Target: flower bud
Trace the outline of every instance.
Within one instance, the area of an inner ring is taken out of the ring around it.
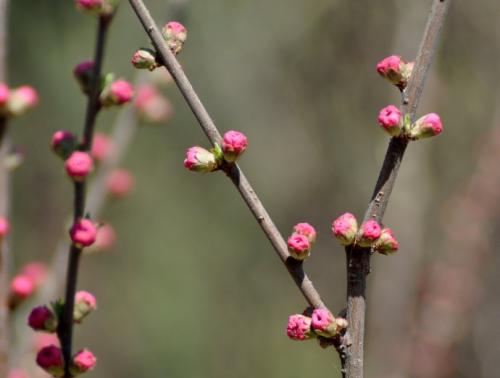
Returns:
[[[107,251],[112,249],[116,243],[116,234],[113,228],[110,224],[105,224],[98,228],[95,242],[91,247],[89,251],[92,252],[102,252]]]
[[[306,236],[295,233],[289,237],[287,242],[288,250],[291,256],[292,257],[297,260],[304,260],[310,255],[311,245],[310,240]]]
[[[389,105],[381,110],[378,117],[378,122],[383,129],[392,136],[396,136],[400,135],[402,130],[401,113],[397,107],[393,105]]]
[[[358,226],[357,221],[354,215],[350,213],[345,213],[337,218],[332,224],[332,231],[334,235],[337,239],[342,245],[347,246],[353,243],[355,239],[356,235],[358,231]]]
[[[32,295],[36,288],[35,284],[32,279],[28,276],[24,274],[19,274],[14,277],[11,283],[11,296],[17,299],[22,300],[27,298]]]
[[[184,167],[192,171],[199,172],[209,172],[213,171],[218,168],[218,164],[215,155],[209,151],[203,148],[198,146],[190,147],[186,152],[186,157],[184,161]]]
[[[65,160],[75,151],[78,145],[78,142],[75,136],[71,133],[67,131],[59,130],[54,133],[52,137],[51,143],[51,147],[55,154],[64,160]]]
[[[167,23],[162,29],[162,35],[173,54],[177,55],[181,50],[184,44],[187,39],[187,30],[182,24],[178,22],[173,21]]]
[[[225,133],[223,137],[223,141],[221,147],[224,155],[224,159],[228,162],[235,162],[245,151],[247,147],[248,143],[247,137],[243,133],[236,131],[231,130]]]
[[[74,151],[70,156],[65,163],[65,169],[68,175],[75,181],[81,181],[92,171],[93,167],[93,159],[88,153],[80,151]]]
[[[6,105],[6,110],[9,116],[17,116],[22,115],[29,111],[37,105],[39,101],[38,95],[34,88],[30,86],[25,85],[11,91]]]
[[[0,217],[0,242],[7,236],[10,230],[10,225],[7,219],[3,217]]]
[[[418,140],[430,137],[439,135],[443,130],[443,126],[439,115],[434,113],[430,113],[422,117],[413,124],[410,130],[410,137],[414,140]]]
[[[380,237],[381,233],[381,228],[377,221],[373,220],[369,220],[363,224],[361,228],[361,235],[357,243],[362,247],[369,247]]]
[[[92,145],[91,150],[91,155],[94,160],[98,162],[105,160],[109,155],[112,151],[113,147],[113,143],[109,136],[105,134],[101,133],[96,133],[94,136]]]
[[[38,353],[36,359],[37,364],[44,370],[48,373],[54,377],[64,377],[64,370],[63,357],[62,352],[60,348],[54,345],[50,345],[41,349]]]
[[[397,252],[399,248],[399,244],[395,237],[394,237],[392,229],[388,228],[384,228],[381,232],[379,239],[374,243],[374,249],[378,252],[385,255],[391,254]]]
[[[70,372],[72,376],[76,376],[80,374],[84,373],[94,368],[96,364],[96,358],[92,352],[86,349],[82,349],[74,356],[72,362],[70,366]]]
[[[311,318],[299,314],[295,314],[288,317],[287,331],[287,335],[290,339],[300,341],[309,339],[315,336],[311,330]]]
[[[133,87],[130,83],[124,80],[116,80],[104,88],[101,94],[100,99],[102,105],[107,107],[112,106],[118,106],[126,103],[131,101],[133,97],[134,92]]]
[[[154,50],[146,48],[141,48],[135,52],[132,57],[131,62],[134,67],[138,69],[147,69],[151,71],[160,66],[156,61],[156,54]]]
[[[78,9],[94,15],[99,16],[111,15],[115,11],[117,4],[117,0],[75,0],[76,5]]]
[[[0,113],[1,111],[7,103],[9,96],[10,92],[9,88],[6,84],[0,83]]]
[[[36,288],[40,287],[44,283],[47,276],[48,269],[45,263],[34,261],[36,262],[30,262],[23,266],[21,270],[21,274],[23,274],[30,278],[34,283]]]
[[[106,183],[108,192],[113,196],[119,198],[126,196],[130,192],[134,185],[134,178],[131,172],[125,169],[116,169],[110,173],[107,179]]]
[[[93,244],[96,238],[97,230],[95,226],[90,219],[80,219],[74,223],[70,231],[70,237],[74,244],[80,248],[87,247]]]
[[[54,333],[57,329],[57,325],[58,321],[56,315],[46,306],[40,306],[32,309],[32,310],[28,318],[28,324],[33,330],[38,331],[42,331],[50,333]]]
[[[76,65],[73,71],[74,76],[80,86],[81,90],[84,94],[89,95],[91,91],[92,80],[94,67],[94,62],[89,60],[90,61],[84,61]]]
[[[142,121],[150,123],[159,123],[166,122],[172,117],[172,104],[152,85],[147,84],[139,87],[135,101],[135,106],[139,117]]]
[[[78,291],[75,296],[74,315],[74,323],[81,323],[85,317],[89,315],[92,312],[96,310],[97,306],[96,300],[94,296],[90,293],[86,291]]]
[[[383,77],[396,86],[401,90],[405,88],[411,76],[414,65],[414,62],[405,62],[401,57],[396,55],[392,55],[384,59],[377,64],[377,72]]]
[[[315,242],[316,240],[317,235],[316,231],[313,226],[307,223],[299,223],[294,226],[294,233],[306,236],[311,244]]]
[[[328,338],[334,337],[337,333],[337,328],[334,316],[329,311],[325,309],[320,308],[318,309],[314,309],[312,316],[312,328],[316,334]]]

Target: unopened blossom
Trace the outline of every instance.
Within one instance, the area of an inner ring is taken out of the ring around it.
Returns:
[[[337,332],[336,329],[335,317],[327,309],[319,308],[313,310],[312,317],[312,328],[316,334],[325,337],[329,338],[335,336]]]
[[[377,72],[383,77],[402,90],[405,88],[411,76],[414,66],[414,62],[408,62],[404,61],[401,57],[396,55],[392,55],[385,58],[377,64]]]
[[[294,226],[294,233],[306,236],[309,240],[310,243],[314,243],[316,240],[317,235],[316,231],[314,227],[308,223],[302,222],[304,223],[299,223]]]
[[[93,167],[93,160],[91,156],[87,152],[79,151],[74,151],[65,162],[65,169],[67,173],[73,180],[78,181],[82,180],[92,171]]]
[[[309,239],[305,236],[300,234],[294,233],[288,238],[287,242],[288,250],[290,254],[294,259],[299,260],[303,260],[307,258],[310,254],[311,246]]]
[[[311,330],[311,318],[300,314],[297,314],[289,316],[287,326],[287,335],[290,339],[300,341],[309,339],[314,336]]]
[[[134,53],[132,57],[131,62],[134,67],[138,69],[147,69],[152,71],[159,66],[156,60],[156,54],[154,50],[146,48],[141,48]]]
[[[374,249],[378,252],[385,255],[391,254],[397,252],[399,248],[399,244],[393,233],[392,229],[388,228],[384,228],[382,231],[380,236],[374,245]]]
[[[78,83],[83,93],[89,95],[91,91],[92,81],[95,63],[91,60],[81,62],[74,67],[73,72],[74,76]]]
[[[131,101],[134,94],[134,90],[132,85],[128,82],[120,79],[115,81],[110,84],[102,91],[100,99],[103,106],[118,106],[126,103]]]
[[[340,243],[345,246],[352,244],[354,242],[356,235],[358,231],[358,224],[356,219],[354,215],[347,212],[342,215],[335,220],[332,224],[332,231],[334,235]]]
[[[118,0],[75,0],[75,3],[78,9],[93,15],[100,16],[107,16],[111,15],[115,11],[118,4]]]
[[[96,227],[91,220],[87,219],[80,219],[75,222],[70,230],[70,235],[73,243],[81,248],[89,246],[93,244],[96,238],[97,231]]]
[[[70,371],[74,377],[75,376],[81,374],[93,369],[96,364],[96,358],[92,352],[87,349],[83,349],[76,353],[72,360],[70,367]]]
[[[51,309],[46,306],[39,306],[34,308],[33,308],[28,318],[28,324],[33,330],[38,331],[42,331],[52,333],[56,331],[58,322],[56,316]]]
[[[218,168],[218,164],[215,155],[211,152],[203,148],[198,146],[190,147],[186,152],[186,157],[184,161],[184,167],[192,171],[199,172],[209,172],[213,171]]]
[[[36,288],[34,281],[28,276],[24,274],[19,274],[12,279],[10,287],[11,291],[11,296],[19,300],[25,299],[32,295]]]
[[[430,113],[422,117],[415,122],[412,126],[410,132],[410,137],[415,140],[427,138],[441,134],[443,130],[443,126],[440,118],[438,114],[434,113]]]
[[[166,24],[162,29],[162,35],[166,42],[172,53],[177,54],[181,51],[184,44],[187,39],[187,29],[180,23],[175,21],[171,21]]]
[[[38,105],[39,99],[38,95],[36,91],[32,86],[25,85],[18,88],[11,90],[8,99],[7,103],[5,107],[7,114],[11,116],[18,116],[24,114]]]
[[[95,242],[91,247],[90,252],[96,252],[107,251],[112,249],[116,243],[116,238],[117,240],[116,234],[113,228],[110,224],[104,224],[98,228]]]
[[[224,155],[224,159],[229,162],[233,162],[237,160],[245,151],[248,145],[248,141],[246,136],[242,133],[237,131],[232,130],[224,133],[223,140],[221,146]]]
[[[138,88],[136,97],[134,102],[139,118],[143,121],[149,123],[162,123],[166,122],[171,118],[173,111],[170,101],[157,90],[156,87],[150,84],[145,84]]]
[[[97,309],[97,303],[95,297],[90,293],[86,291],[79,291],[75,294],[74,315],[74,323],[81,323],[83,319],[91,313]]]
[[[381,110],[378,116],[378,122],[383,129],[392,136],[396,136],[400,135],[402,130],[401,113],[399,109],[393,105],[389,105]]]
[[[368,247],[372,246],[375,241],[380,237],[381,233],[381,228],[378,222],[374,220],[369,220],[361,226],[361,234],[358,243],[361,247]]]
[[[24,265],[21,269],[21,274],[28,276],[34,283],[37,288],[41,286],[45,282],[48,272],[48,268],[46,264],[42,262],[37,261],[33,261]]]
[[[54,345],[50,345],[41,349],[38,353],[36,359],[37,364],[44,370],[48,373],[54,377],[64,377],[64,370],[63,357],[62,352],[60,348]]]
[[[64,160],[68,158],[77,148],[78,142],[74,134],[68,131],[63,130],[59,130],[54,133],[51,140],[51,149],[55,152],[57,156]]]
[[[132,174],[129,170],[123,169],[116,169],[111,172],[107,178],[106,182],[107,190],[112,196],[120,198],[126,196],[132,189],[134,185],[134,178]]]
[[[109,136],[105,134],[101,133],[96,133],[93,139],[91,151],[91,155],[95,161],[99,162],[105,160],[109,155],[112,151],[113,147],[113,143]]]

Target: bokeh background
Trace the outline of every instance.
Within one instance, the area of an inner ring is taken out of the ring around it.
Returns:
[[[254,0],[170,1],[148,0],[147,4],[159,25],[173,19],[182,19],[190,33],[179,59],[220,130],[239,129],[249,136],[250,146],[240,164],[285,237],[297,221],[308,221],[319,230],[319,238],[305,268],[330,308],[337,313],[345,306],[345,262],[343,250],[330,235],[331,221],[346,210],[363,216],[389,141],[375,121],[380,108],[399,101],[399,94],[375,73],[375,63],[394,52],[410,60],[415,58],[431,4],[431,0],[375,0],[362,2],[345,0]],[[133,172],[137,181],[133,193],[124,200],[108,202],[101,219],[112,223],[119,237],[113,253],[88,256],[82,260],[79,288],[96,293],[100,309],[76,330],[75,348],[86,346],[98,355],[98,366],[87,377],[272,377],[341,376],[335,351],[321,349],[313,342],[291,342],[284,333],[288,315],[302,311],[306,304],[258,226],[228,180],[221,174],[194,175],[183,168],[184,151],[192,145],[209,145],[174,85],[163,90],[173,104],[175,114],[167,125],[139,127],[122,165]],[[441,137],[410,144],[385,220],[400,239],[401,252],[391,257],[375,256],[369,280],[366,377],[498,377],[500,299],[497,250],[500,128],[498,73],[500,58],[500,8],[497,0],[455,0],[452,6],[418,114],[439,112],[446,128]],[[30,83],[38,89],[42,100],[37,111],[12,123],[11,141],[25,151],[25,163],[13,173],[13,186],[11,251],[13,271],[34,258],[50,263],[71,211],[72,189],[61,164],[47,147],[52,133],[60,128],[81,132],[86,102],[72,76],[73,65],[92,56],[96,20],[75,10],[72,0],[23,0],[10,2],[8,74],[11,85]],[[132,81],[136,74],[129,60],[135,49],[149,43],[128,2],[123,0],[111,30],[104,68]],[[112,129],[118,110],[100,114],[97,129],[106,133]],[[12,336],[13,344],[34,334],[22,330],[24,321],[20,316]],[[12,364],[24,362],[17,355]]]

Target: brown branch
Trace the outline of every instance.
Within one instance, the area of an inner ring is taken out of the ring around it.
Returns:
[[[65,365],[65,378],[71,377],[69,370],[69,364],[72,354],[73,316],[74,299],[76,290],[78,270],[82,249],[72,244],[69,250],[64,307],[58,331],[58,335],[61,343]],[[99,16],[97,35],[94,58],[94,66],[91,87],[91,91],[88,98],[86,114],[84,126],[84,135],[81,150],[86,151],[90,150],[92,143],[93,132],[97,115],[100,109],[99,101],[101,70],[107,33],[112,16]],[[85,181],[74,182],[74,210],[73,219],[75,221],[84,216],[85,202]]]
[[[8,286],[9,288],[8,251],[7,242],[4,240],[0,242],[0,377],[6,377],[8,373],[9,349],[10,351],[9,329]],[[9,148],[9,142],[5,140],[8,122],[7,117],[0,117],[0,215],[4,217],[8,216],[10,195],[9,184],[10,180],[8,168],[1,164]],[[7,30],[7,26],[8,0],[0,0],[0,82],[5,82],[7,75]]]
[[[346,249],[347,261],[347,319],[349,323],[348,334],[349,345],[346,363],[347,377],[352,378],[363,378],[365,312],[366,308],[366,278],[370,271],[370,251],[365,248],[355,247]],[[413,74],[409,84],[403,95],[403,113],[410,115],[412,121],[414,120],[428,72],[436,49],[438,38],[444,22],[451,0],[434,0],[429,18],[417,57]],[[377,182],[365,215],[364,220],[374,219],[380,222],[386,210],[408,142],[407,140],[400,138],[391,138]]]
[[[240,168],[235,165],[226,173],[236,187],[272,245],[309,304],[314,307],[325,307],[323,301],[304,271],[302,265],[291,258],[288,252],[286,243],[261,202]],[[162,62],[167,68],[210,142],[214,145],[220,143],[221,135],[192,86],[189,80],[175,57],[166,45],[154,21],[142,0],[128,0],[153,43]]]

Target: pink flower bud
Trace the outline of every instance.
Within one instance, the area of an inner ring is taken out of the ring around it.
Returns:
[[[405,88],[411,76],[414,64],[413,62],[408,63],[403,60],[400,56],[393,55],[384,59],[377,64],[377,71],[380,75],[388,80],[393,84],[397,86],[401,90]]]
[[[392,229],[388,228],[384,228],[381,232],[381,234],[379,238],[374,245],[374,249],[378,252],[385,255],[391,254],[397,252],[399,248],[399,244],[395,237],[394,237]]]
[[[414,140],[418,140],[435,136],[439,135],[443,130],[443,126],[439,115],[434,113],[430,113],[422,117],[413,124],[410,131],[410,137]]]
[[[63,377],[64,375],[63,357],[62,352],[60,348],[54,345],[50,345],[43,348],[38,352],[36,359],[37,364],[43,369],[54,377]]]
[[[6,107],[7,113],[12,116],[18,116],[24,114],[28,111],[35,107],[39,103],[38,95],[34,88],[30,86],[25,85],[11,91],[8,100]]]
[[[76,65],[73,71],[74,76],[80,86],[82,92],[86,94],[90,94],[91,89],[91,85],[94,67],[94,62],[89,60],[90,61],[84,61]]]
[[[289,237],[287,242],[288,250],[290,254],[294,259],[299,260],[303,260],[307,258],[310,254],[311,246],[309,239],[305,236],[300,234],[294,233]]]
[[[397,107],[393,105],[389,105],[381,110],[378,117],[378,122],[382,128],[386,131],[392,136],[396,136],[400,135],[402,129],[401,118],[401,112]]]
[[[7,219],[3,217],[0,217],[0,241],[5,238],[8,234],[10,230],[10,225]]]
[[[46,332],[51,333],[55,332],[57,328],[57,318],[53,312],[46,306],[40,306],[32,309],[28,319],[28,324],[33,330],[38,331],[42,331]]]
[[[336,327],[335,319],[333,315],[329,311],[325,309],[320,308],[318,309],[314,309],[312,316],[312,327],[315,333],[321,336],[328,338],[335,336],[337,332]]]
[[[96,238],[97,230],[95,226],[90,219],[80,219],[74,223],[70,231],[70,235],[72,240],[74,244],[81,248],[89,246],[93,244]]]
[[[104,89],[101,94],[101,104],[104,106],[118,106],[126,103],[131,101],[133,97],[134,93],[133,86],[128,82],[124,80],[116,80]]]
[[[71,133],[67,131],[59,130],[54,133],[52,137],[51,143],[51,147],[54,152],[61,158],[65,160],[76,150],[78,143],[76,137]]]
[[[110,194],[115,197],[120,198],[126,196],[130,192],[134,185],[134,178],[131,172],[125,169],[116,169],[110,173],[107,179],[107,189]]]
[[[337,218],[332,224],[332,231],[334,235],[341,244],[345,246],[352,244],[354,242],[356,235],[358,231],[358,226],[357,221],[354,215],[350,213],[345,213]]]
[[[131,60],[133,66],[138,69],[147,69],[151,71],[160,66],[156,61],[156,54],[154,50],[146,48],[141,48],[135,52]]]
[[[224,159],[228,162],[233,162],[237,160],[245,151],[247,147],[248,143],[247,137],[243,133],[236,131],[231,130],[224,134],[223,141],[221,147],[223,151],[224,155]]]
[[[373,220],[369,220],[363,224],[361,228],[361,236],[359,240],[358,239],[358,244],[362,247],[369,247],[380,237],[381,233],[381,228],[377,221]]]
[[[86,349],[81,349],[73,358],[72,364],[70,366],[70,371],[73,377],[74,376],[81,374],[93,369],[96,364],[96,358],[92,352]]]
[[[4,107],[5,106],[7,102],[9,97],[10,91],[8,86],[2,83],[0,83],[0,108]]]
[[[28,263],[21,268],[21,273],[29,277],[34,283],[37,288],[44,283],[47,276],[48,269],[45,263],[35,261]]]
[[[186,152],[186,157],[184,161],[184,167],[192,171],[199,172],[209,172],[213,171],[218,168],[218,164],[215,157],[213,153],[203,148],[198,146],[190,147]]]
[[[162,29],[162,34],[168,46],[174,54],[178,54],[181,50],[184,44],[187,39],[187,30],[182,24],[178,22],[173,21],[167,23]]]
[[[311,318],[299,314],[295,314],[288,317],[287,331],[287,335],[290,339],[300,341],[309,339],[314,336],[311,330]]]
[[[116,234],[113,228],[110,224],[105,224],[98,228],[95,242],[91,248],[92,252],[96,252],[107,251],[112,249],[116,243]]]
[[[96,310],[97,306],[96,300],[94,296],[90,293],[86,291],[78,291],[75,296],[74,315],[74,323],[81,323],[85,317],[89,315],[92,312]]]
[[[314,243],[316,240],[317,235],[316,231],[313,226],[307,223],[299,223],[294,226],[294,233],[306,236],[308,239],[310,243]]]
[[[14,369],[10,371],[7,378],[29,378],[28,374],[24,371],[19,369]]]
[[[109,155],[112,151],[113,147],[113,143],[108,135],[101,133],[96,133],[94,136],[91,150],[91,154],[94,160],[99,162],[105,160]]]
[[[139,87],[135,101],[135,104],[139,118],[144,122],[157,123],[167,122],[172,117],[172,106],[168,99],[161,95],[153,85],[146,84]]]
[[[78,9],[97,16],[111,15],[115,11],[117,4],[117,0],[75,0],[76,5]]]
[[[12,279],[11,286],[11,295],[17,299],[25,299],[32,295],[36,288],[35,284],[32,279],[28,276],[24,274],[19,274]]]
[[[92,171],[93,167],[93,159],[88,153],[80,151],[74,151],[70,156],[65,163],[65,167],[67,174],[71,177],[76,181],[81,181]]]

